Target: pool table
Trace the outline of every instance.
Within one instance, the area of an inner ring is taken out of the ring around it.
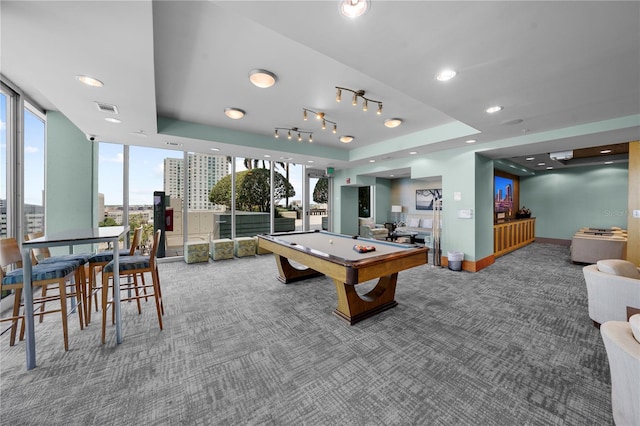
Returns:
[[[395,294],[398,272],[407,269],[427,263],[428,248],[320,231],[312,231],[259,235],[259,246],[274,253],[279,273],[278,279],[284,284],[320,275],[324,275],[332,278],[337,292],[338,304],[334,314],[352,324],[388,309],[396,306]],[[378,284],[368,293],[359,296],[355,289],[355,285],[378,278]],[[374,251],[360,253],[353,249],[356,244],[375,247]],[[307,267],[302,269],[291,265],[290,260]]]

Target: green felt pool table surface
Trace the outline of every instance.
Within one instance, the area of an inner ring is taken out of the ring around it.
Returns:
[[[281,234],[273,234],[274,240],[289,244],[301,250],[306,250],[313,251],[320,255],[328,255],[333,257],[337,261],[342,260],[346,262],[355,262],[395,253],[415,249],[415,246],[408,245],[358,237],[354,239],[352,236],[327,232],[325,231],[317,232],[305,232]],[[374,251],[364,253],[360,253],[353,249],[355,245],[362,245],[375,247]]]

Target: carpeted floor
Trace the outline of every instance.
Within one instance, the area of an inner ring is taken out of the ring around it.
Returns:
[[[335,425],[612,425],[609,368],[601,336],[588,317],[586,290],[580,266],[571,264],[567,247],[535,243],[505,256],[479,273],[456,272],[427,265],[400,272],[396,296],[399,306],[351,327],[331,313],[336,305],[335,287],[325,276],[285,286],[276,280],[277,269],[272,255],[188,265],[180,262],[159,265],[166,308],[165,330],[160,332],[151,300],[138,317],[134,305],[123,304],[124,342],[116,346],[114,329],[110,325],[107,344],[100,346],[100,317],[81,332],[74,317],[70,322],[70,351],[64,353],[58,317],[52,315],[36,327],[38,368],[25,371],[24,342],[9,348],[7,336],[0,337],[0,423],[8,425],[92,425],[115,424],[148,425],[180,424],[191,425]],[[357,287],[364,291],[371,282]]]

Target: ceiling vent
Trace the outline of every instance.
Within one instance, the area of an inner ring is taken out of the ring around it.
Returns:
[[[118,114],[118,110],[116,106],[104,103],[99,102],[95,102],[97,106],[98,109],[102,112],[114,114]]]
[[[573,151],[562,151],[560,152],[554,152],[549,154],[551,159],[557,161],[564,161],[571,160],[573,157]]]

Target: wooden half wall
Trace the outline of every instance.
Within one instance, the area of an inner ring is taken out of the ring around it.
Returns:
[[[640,211],[640,141],[629,142],[629,170],[628,177],[629,181],[628,190],[628,221],[627,225],[628,231],[627,254],[627,259],[640,267],[640,217],[633,217],[633,211]]]

